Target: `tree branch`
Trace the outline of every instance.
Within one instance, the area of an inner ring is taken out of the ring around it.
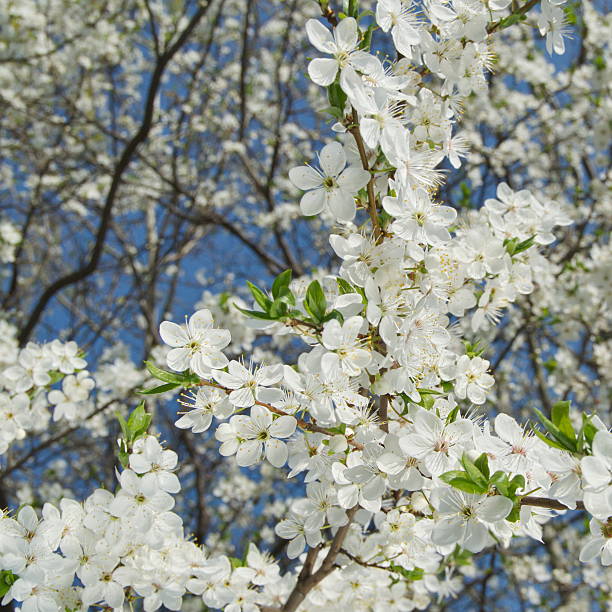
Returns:
[[[146,96],[144,115],[139,129],[126,146],[115,168],[102,212],[100,223],[89,262],[80,268],[58,279],[47,288],[40,297],[19,334],[18,339],[21,346],[26,344],[39,321],[47,305],[54,296],[65,288],[78,282],[95,272],[99,264],[108,231],[117,194],[125,172],[129,166],[139,146],[146,141],[152,126],[156,100],[166,67],[174,56],[184,45],[193,31],[206,13],[210,5],[208,2],[197,10],[177,40],[158,58]]]

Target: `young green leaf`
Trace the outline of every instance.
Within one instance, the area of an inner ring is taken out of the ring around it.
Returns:
[[[481,488],[486,489],[488,485],[488,475],[486,478],[484,475],[478,468],[469,458],[465,453],[461,458],[461,462],[467,474],[469,479],[476,484]]]
[[[325,316],[327,305],[326,299],[320,283],[315,280],[308,287],[304,301],[304,306],[309,315],[318,323],[322,322]]]
[[[559,444],[566,450],[572,452],[576,452],[576,446],[575,433],[573,438],[568,436],[563,432],[539,410],[535,409],[536,414],[548,432],[555,440]]]
[[[571,401],[559,401],[552,406],[551,417],[552,422],[558,427],[560,431],[571,439],[575,441],[576,435],[569,416]]]
[[[259,319],[264,320],[275,320],[275,316],[272,316],[266,312],[250,310],[248,309],[244,309],[234,304],[235,308],[236,308],[242,313],[251,318]]]
[[[275,299],[279,298],[282,294],[283,290],[287,290],[291,281],[292,277],[292,271],[288,269],[278,275],[275,279],[272,286],[272,295]]]
[[[138,391],[137,393],[143,395],[149,395],[160,394],[172,390],[181,386],[179,383],[166,383],[149,389],[143,390]]]
[[[271,304],[271,300],[268,298],[264,292],[251,282],[247,281],[247,284],[256,303],[267,313]]]
[[[448,484],[451,481],[456,478],[464,478],[467,476],[465,471],[459,470],[452,470],[439,475],[439,479]]]
[[[486,479],[489,479],[490,472],[488,464],[488,457],[486,453],[482,453],[474,462],[474,464],[478,469],[482,473]]]
[[[487,490],[487,486],[482,486],[472,481],[465,478],[453,478],[448,484],[458,489],[468,493],[477,494],[484,494]]]

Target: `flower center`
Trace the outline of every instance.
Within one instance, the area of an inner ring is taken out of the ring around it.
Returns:
[[[333,177],[326,177],[323,181],[323,186],[326,191],[330,191],[334,189],[337,185],[336,186],[336,182]]]

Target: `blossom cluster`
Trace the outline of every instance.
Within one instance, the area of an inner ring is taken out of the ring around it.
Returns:
[[[145,436],[135,441],[127,466],[118,477],[117,493],[98,488],[83,503],[64,497],[57,506],[46,502],[40,517],[30,505],[23,506],[15,517],[3,516],[0,520],[2,570],[11,576],[10,586],[2,602],[21,601],[21,609],[55,611],[103,606],[121,610],[124,605],[139,599],[147,612],[164,607],[171,610],[180,610],[185,592],[199,595],[207,606],[237,611],[255,607],[256,603],[269,601],[272,595],[264,592],[264,587],[279,580],[279,567],[252,544],[243,563],[233,564],[227,556],[207,556],[202,549],[184,535],[181,517],[171,511],[174,506],[174,495],[180,491],[180,483],[174,471],[177,465],[177,454],[163,447],[155,436]]]
[[[150,435],[120,442],[123,465],[116,493],[99,489],[82,503],[66,499],[43,507],[41,520],[30,506],[0,521],[1,566],[12,582],[3,602],[20,601],[24,610],[57,610],[98,605],[117,608],[142,597],[144,610],[181,609],[185,594],[199,595],[206,606],[236,612],[306,600],[308,609],[325,610],[346,602],[357,609],[424,609],[433,598],[453,595],[459,587],[458,561],[496,544],[507,548],[515,536],[543,540],[543,525],[568,510],[583,509],[591,515],[590,532],[581,547],[580,561],[612,564],[612,435],[597,414],[577,415],[564,400],[539,416],[545,430],[529,431],[508,414],[483,415],[483,406],[495,399],[495,371],[477,339],[496,328],[512,303],[536,291],[539,279],[552,277],[553,266],[542,252],[571,221],[568,211],[550,198],[501,182],[480,208],[461,213],[437,196],[448,167],[459,168],[468,154],[468,139],[455,131],[469,95],[484,91],[492,64],[491,35],[525,17],[506,1],[430,0],[418,6],[398,0],[379,0],[371,15],[361,14],[352,1],[344,14],[323,10],[330,27],[315,19],[306,22],[307,37],[320,54],[307,65],[310,80],[326,89],[338,139],[320,148],[317,168],[309,165],[291,168],[288,180],[301,192],[301,213],[335,224],[329,242],[340,263],[338,271],[316,280],[282,272],[267,293],[251,284],[252,310],[238,298],[211,313],[210,295],[183,325],[165,320],[159,328],[169,372],[149,364],[150,373],[164,382],[153,394],[184,387],[176,427],[198,434],[213,430],[219,454],[243,468],[267,464],[304,484],[273,529],[296,564],[282,575],[279,564],[251,543],[243,560],[208,553],[186,537],[172,496],[180,492],[176,454]],[[1,375],[15,427],[6,434],[5,448],[35,426],[31,407],[60,373],[63,387],[47,393],[56,419],[74,420],[93,385],[75,344],[55,342],[18,349]],[[302,351],[293,362],[236,358],[238,351],[252,349],[254,330],[293,339]],[[565,20],[560,1],[543,0],[538,25],[549,52],[563,53]],[[372,37],[383,34],[398,54],[393,60],[373,51]],[[234,334],[235,310],[252,318],[249,334]]]
[[[75,342],[62,342],[57,340],[44,344],[29,343],[22,349],[18,348],[14,339],[10,335],[3,343],[4,352],[0,366],[0,413],[2,417],[3,426],[0,432],[0,454],[4,454],[13,441],[23,439],[28,433],[44,430],[51,418],[55,421],[62,419],[73,423],[88,411],[87,401],[95,384],[86,368],[87,362],[83,359]],[[61,381],[61,389],[50,387]],[[10,334],[14,330],[7,325],[6,331]],[[52,406],[52,418],[49,410]]]

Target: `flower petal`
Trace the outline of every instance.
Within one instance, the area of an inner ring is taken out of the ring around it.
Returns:
[[[242,467],[246,467],[257,463],[260,459],[262,448],[261,442],[257,440],[248,440],[240,445],[236,454],[236,460],[238,465]]]
[[[300,210],[304,216],[312,216],[320,213],[325,208],[325,193],[323,189],[315,189],[304,194],[301,199],[300,204]]]
[[[289,177],[291,181],[298,189],[306,190],[314,189],[322,186],[322,177],[318,172],[309,166],[300,166],[292,168],[289,172]]]
[[[325,176],[331,177],[335,177],[339,175],[345,167],[346,163],[346,156],[343,148],[341,144],[337,142],[332,142],[323,147],[319,154],[319,158],[320,164]]]
[[[293,417],[288,415],[284,415],[275,420],[269,428],[269,434],[277,438],[285,438],[291,436],[295,431],[297,424],[297,420]]]
[[[269,439],[265,445],[265,452],[267,460],[275,467],[280,468],[286,463],[288,456],[288,450],[286,444],[280,440],[276,439]]]
[[[308,73],[311,79],[315,84],[326,87],[332,84],[335,80],[338,68],[338,63],[335,59],[329,58],[318,58],[311,61],[308,67]]]

